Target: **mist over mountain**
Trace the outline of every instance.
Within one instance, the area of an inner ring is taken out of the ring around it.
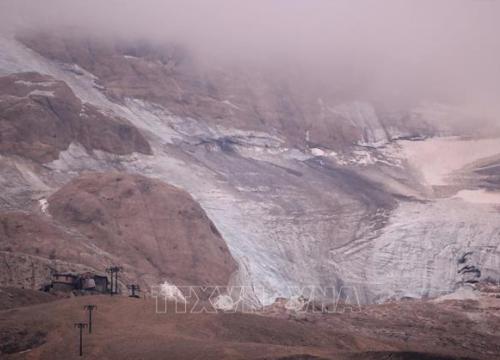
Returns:
[[[241,1],[217,0],[205,2],[169,0],[165,1],[149,0],[140,3],[129,1],[100,1],[70,2],[57,0],[39,1],[2,1],[2,26],[7,29],[72,27],[102,38],[140,39],[162,43],[178,43],[195,53],[197,60],[216,66],[237,62],[276,69],[289,68],[301,78],[318,80],[333,90],[351,88],[357,95],[390,103],[394,106],[411,101],[450,101],[464,108],[470,117],[490,118],[498,115],[499,109],[496,100],[500,89],[497,80],[499,76],[500,46],[496,38],[499,30],[496,15],[500,10],[500,5],[495,1],[445,1],[435,2],[407,0],[403,1],[388,0],[381,3],[374,1],[359,2],[314,0],[310,1]]]

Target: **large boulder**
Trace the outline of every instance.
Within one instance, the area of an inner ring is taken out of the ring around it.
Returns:
[[[212,222],[201,207],[189,194],[182,190],[157,180],[150,179],[142,176],[119,173],[86,173],[72,181],[49,198],[49,212],[59,222],[80,232],[88,237],[90,241],[103,250],[112,254],[121,265],[126,265],[127,271],[136,273],[137,277],[150,284],[162,280],[167,280],[171,283],[189,285],[227,285],[236,265],[223,239]]]
[[[64,271],[83,272],[88,271],[103,272],[110,264],[123,267],[120,277],[121,284],[136,283],[146,288],[165,282],[176,285],[226,286],[237,266],[218,230],[197,202],[186,192],[163,182],[136,175],[117,173],[87,173],[72,180],[48,199],[48,207],[40,211],[0,211],[0,282],[5,286],[37,289],[50,280],[51,271]]]

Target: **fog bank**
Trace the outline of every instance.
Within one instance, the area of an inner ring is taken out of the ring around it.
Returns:
[[[114,0],[100,1],[32,0],[3,0],[0,6],[0,19],[3,29],[77,27],[101,36],[117,36],[134,39],[145,38],[154,41],[178,42],[190,48],[198,57],[222,66],[228,62],[241,61],[278,67],[282,64],[293,64],[308,76],[332,83],[350,83],[360,87],[360,91],[395,102],[408,97],[453,102],[462,105],[478,116],[495,117],[500,111],[497,101],[500,97],[500,21],[500,2],[485,0],[276,0],[147,0],[140,1]]]

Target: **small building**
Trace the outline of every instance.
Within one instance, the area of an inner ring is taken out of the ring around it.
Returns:
[[[43,287],[43,291],[54,291],[71,292],[76,290],[94,293],[104,293],[108,292],[108,276],[96,274],[91,272],[80,273],[64,272],[57,272],[52,274],[51,283]]]
[[[108,290],[108,280],[107,276],[103,275],[96,274],[94,273],[89,272],[81,274],[80,285],[80,289],[88,291],[95,291],[101,293],[106,293]]]
[[[96,291],[100,293],[104,293],[108,292],[108,280],[107,276],[103,275],[94,275],[95,287],[95,291]]]
[[[78,280],[78,275],[74,273],[66,272],[64,273],[55,273],[52,275],[51,288],[56,291],[70,291],[74,290],[77,284]]]

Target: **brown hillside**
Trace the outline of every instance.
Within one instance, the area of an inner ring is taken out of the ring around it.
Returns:
[[[236,264],[219,232],[200,206],[188,193],[157,180],[153,180],[142,176],[117,173],[87,173],[73,180],[49,198],[49,212],[56,220],[68,227],[74,228],[86,236],[101,249],[112,254],[127,265],[128,271],[133,272],[147,283],[162,279],[190,285],[226,285],[232,272],[236,269]]]
[[[174,284],[193,285],[226,285],[237,266],[220,234],[200,206],[186,192],[157,180],[153,180],[142,176],[117,173],[88,173],[73,180],[49,198],[49,207],[46,213],[11,211],[0,212],[0,285],[37,289],[50,280],[51,271],[92,271],[103,272],[107,266],[118,265],[124,267],[119,279],[122,284],[137,283],[146,288],[166,280]]]
[[[126,120],[105,115],[95,107],[89,104],[83,104],[66,84],[47,75],[32,72],[30,73],[21,73],[0,77],[0,153],[19,155],[42,163],[57,159],[60,152],[67,149],[71,142],[76,141],[88,150],[99,150],[119,154],[128,154],[134,152],[150,154],[151,150],[149,144],[138,130]]]
[[[303,360],[319,359],[352,360],[460,360],[499,359],[498,335],[491,334],[498,326],[498,299],[485,299],[474,303],[454,302],[436,304],[431,302],[410,302],[371,306],[352,313],[321,314],[283,319],[266,316],[258,313],[175,313],[171,303],[166,314],[156,314],[154,299],[134,299],[123,297],[93,296],[68,299],[10,310],[0,311],[0,357],[10,359],[78,359],[78,331],[72,324],[87,319],[83,306],[90,303],[98,305],[93,317],[93,334],[84,333],[84,359],[156,359],[189,360],[242,359]],[[470,314],[488,317],[489,321],[481,326],[469,318]],[[436,326],[436,318],[441,320]]]

